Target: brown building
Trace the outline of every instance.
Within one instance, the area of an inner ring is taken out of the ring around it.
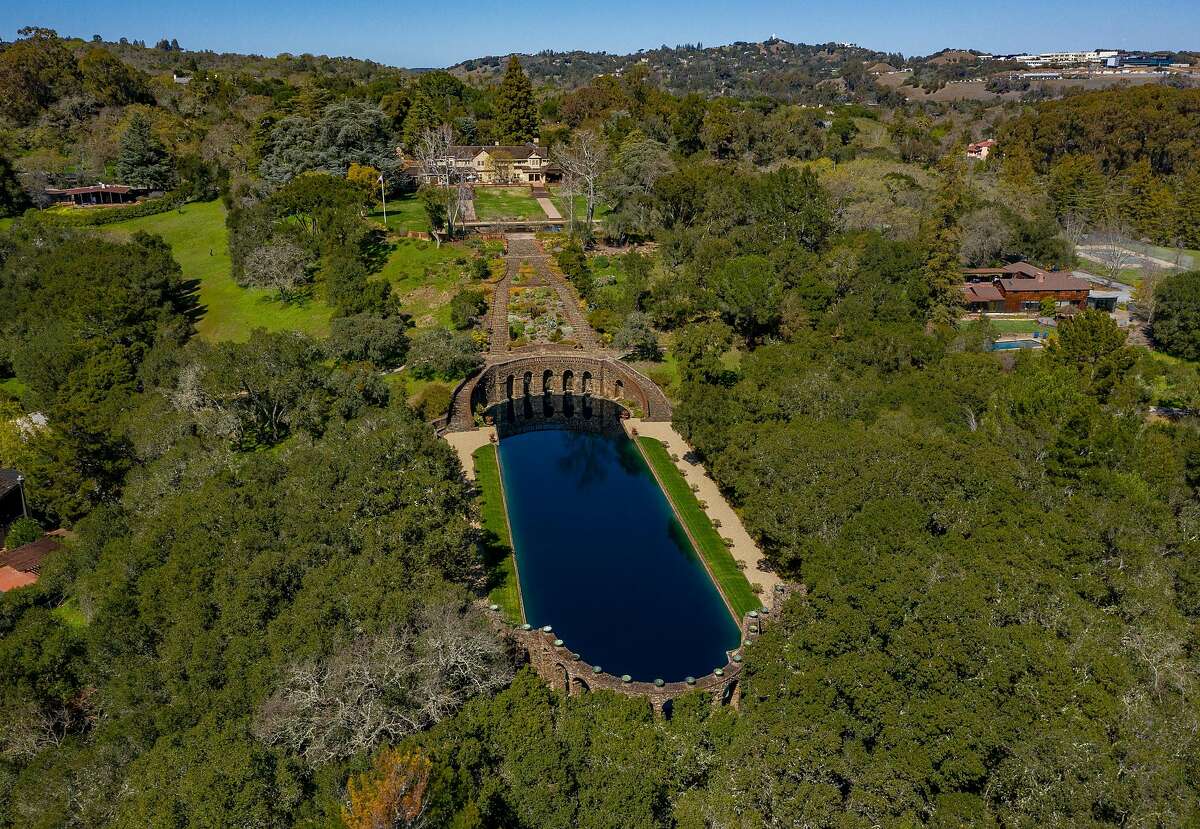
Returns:
[[[53,203],[70,203],[76,206],[93,206],[126,204],[134,202],[140,197],[148,194],[148,189],[121,185],[99,183],[95,185],[63,189],[47,188],[46,193]]]
[[[46,557],[61,546],[61,530],[45,536],[38,540],[0,553],[0,593],[14,589],[35,584],[38,580],[43,562]]]
[[[1083,310],[1087,308],[1090,283],[1067,273],[1046,271],[1022,261],[999,268],[965,269],[962,290],[965,304],[969,312],[1015,313],[1040,311],[1043,298],[1052,298],[1060,312],[1069,309]]]

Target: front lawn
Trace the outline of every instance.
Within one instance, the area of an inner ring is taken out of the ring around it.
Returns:
[[[524,621],[510,529],[504,503],[497,446],[489,444],[474,451],[475,480],[480,492],[480,513],[484,534],[484,556],[490,585],[489,602],[499,605],[507,620],[516,625]]]
[[[199,299],[204,314],[197,324],[199,335],[210,341],[246,340],[254,328],[260,327],[272,331],[294,330],[318,337],[327,335],[332,311],[323,301],[316,299],[287,303],[278,299],[275,291],[240,287],[232,278],[224,207],[220,201],[194,203],[163,213],[107,225],[103,229],[120,237],[127,237],[140,230],[161,236],[171,248],[174,256],[181,266],[185,278],[199,281]]]
[[[477,218],[482,221],[525,220],[547,219],[546,215],[539,204],[531,195],[528,187],[476,187],[474,193],[475,210]]]
[[[658,478],[662,483],[678,515],[699,547],[698,553],[703,556],[720,589],[739,617],[761,606],[762,601],[755,593],[726,545],[713,525],[681,472],[677,469],[668,452],[661,442],[653,438],[641,436],[637,440]]]

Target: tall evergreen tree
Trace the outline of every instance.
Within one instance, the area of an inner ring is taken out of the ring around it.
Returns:
[[[439,120],[431,102],[424,94],[418,93],[413,99],[407,110],[402,127],[402,140],[409,152],[415,152],[422,137],[427,129],[436,129],[439,125]]]
[[[961,291],[962,275],[960,260],[961,232],[959,221],[965,210],[966,197],[964,175],[961,163],[949,158],[941,164],[942,179],[931,210],[922,229],[922,242],[926,252],[923,273],[928,290],[928,319],[935,324],[954,324],[962,303]]]
[[[117,176],[122,184],[164,190],[172,185],[174,174],[171,159],[164,145],[152,134],[149,122],[144,116],[137,114],[131,120],[128,128],[122,137],[116,167]]]
[[[0,155],[0,217],[14,216],[18,215],[31,206],[29,200],[18,179],[11,163],[6,157]]]
[[[531,83],[524,72],[518,59],[514,54],[509,60],[504,77],[500,85],[497,100],[497,117],[496,122],[498,139],[507,143],[519,143],[531,141],[539,132],[539,122],[537,108]]]
[[[1176,225],[1179,231],[1181,246],[1193,249],[1200,248],[1200,169],[1192,169],[1178,179],[1176,186],[1176,202],[1178,206]]]

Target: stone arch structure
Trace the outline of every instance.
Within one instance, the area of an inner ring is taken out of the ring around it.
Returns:
[[[581,380],[581,388],[580,390],[582,394],[587,395],[592,392],[592,373],[589,371],[584,371]]]
[[[586,680],[578,676],[574,676],[571,681],[571,695],[582,695],[591,691],[590,687]]]
[[[533,377],[532,372],[527,370],[523,375],[523,397],[529,397],[532,391]]]
[[[476,375],[459,385],[453,396],[447,429],[458,431],[474,428],[473,413],[478,406],[486,408],[515,398],[517,378],[527,378],[532,386],[541,377],[541,388],[533,390],[540,394],[554,394],[560,389],[564,392],[577,391],[581,377],[584,392],[594,397],[624,402],[639,410],[644,419],[652,421],[666,421],[671,419],[671,407],[662,391],[651,381],[621,361],[612,358],[565,352],[520,356],[487,365]]]
[[[555,667],[558,673],[557,679],[560,681],[559,688],[564,694],[570,694],[571,688],[571,681],[569,673],[565,665],[561,663],[556,663]]]

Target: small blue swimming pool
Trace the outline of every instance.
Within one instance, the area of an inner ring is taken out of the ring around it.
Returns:
[[[1042,348],[1044,343],[1040,340],[1030,339],[1021,339],[1017,340],[999,341],[992,344],[991,350],[1006,350],[1027,349]]]

